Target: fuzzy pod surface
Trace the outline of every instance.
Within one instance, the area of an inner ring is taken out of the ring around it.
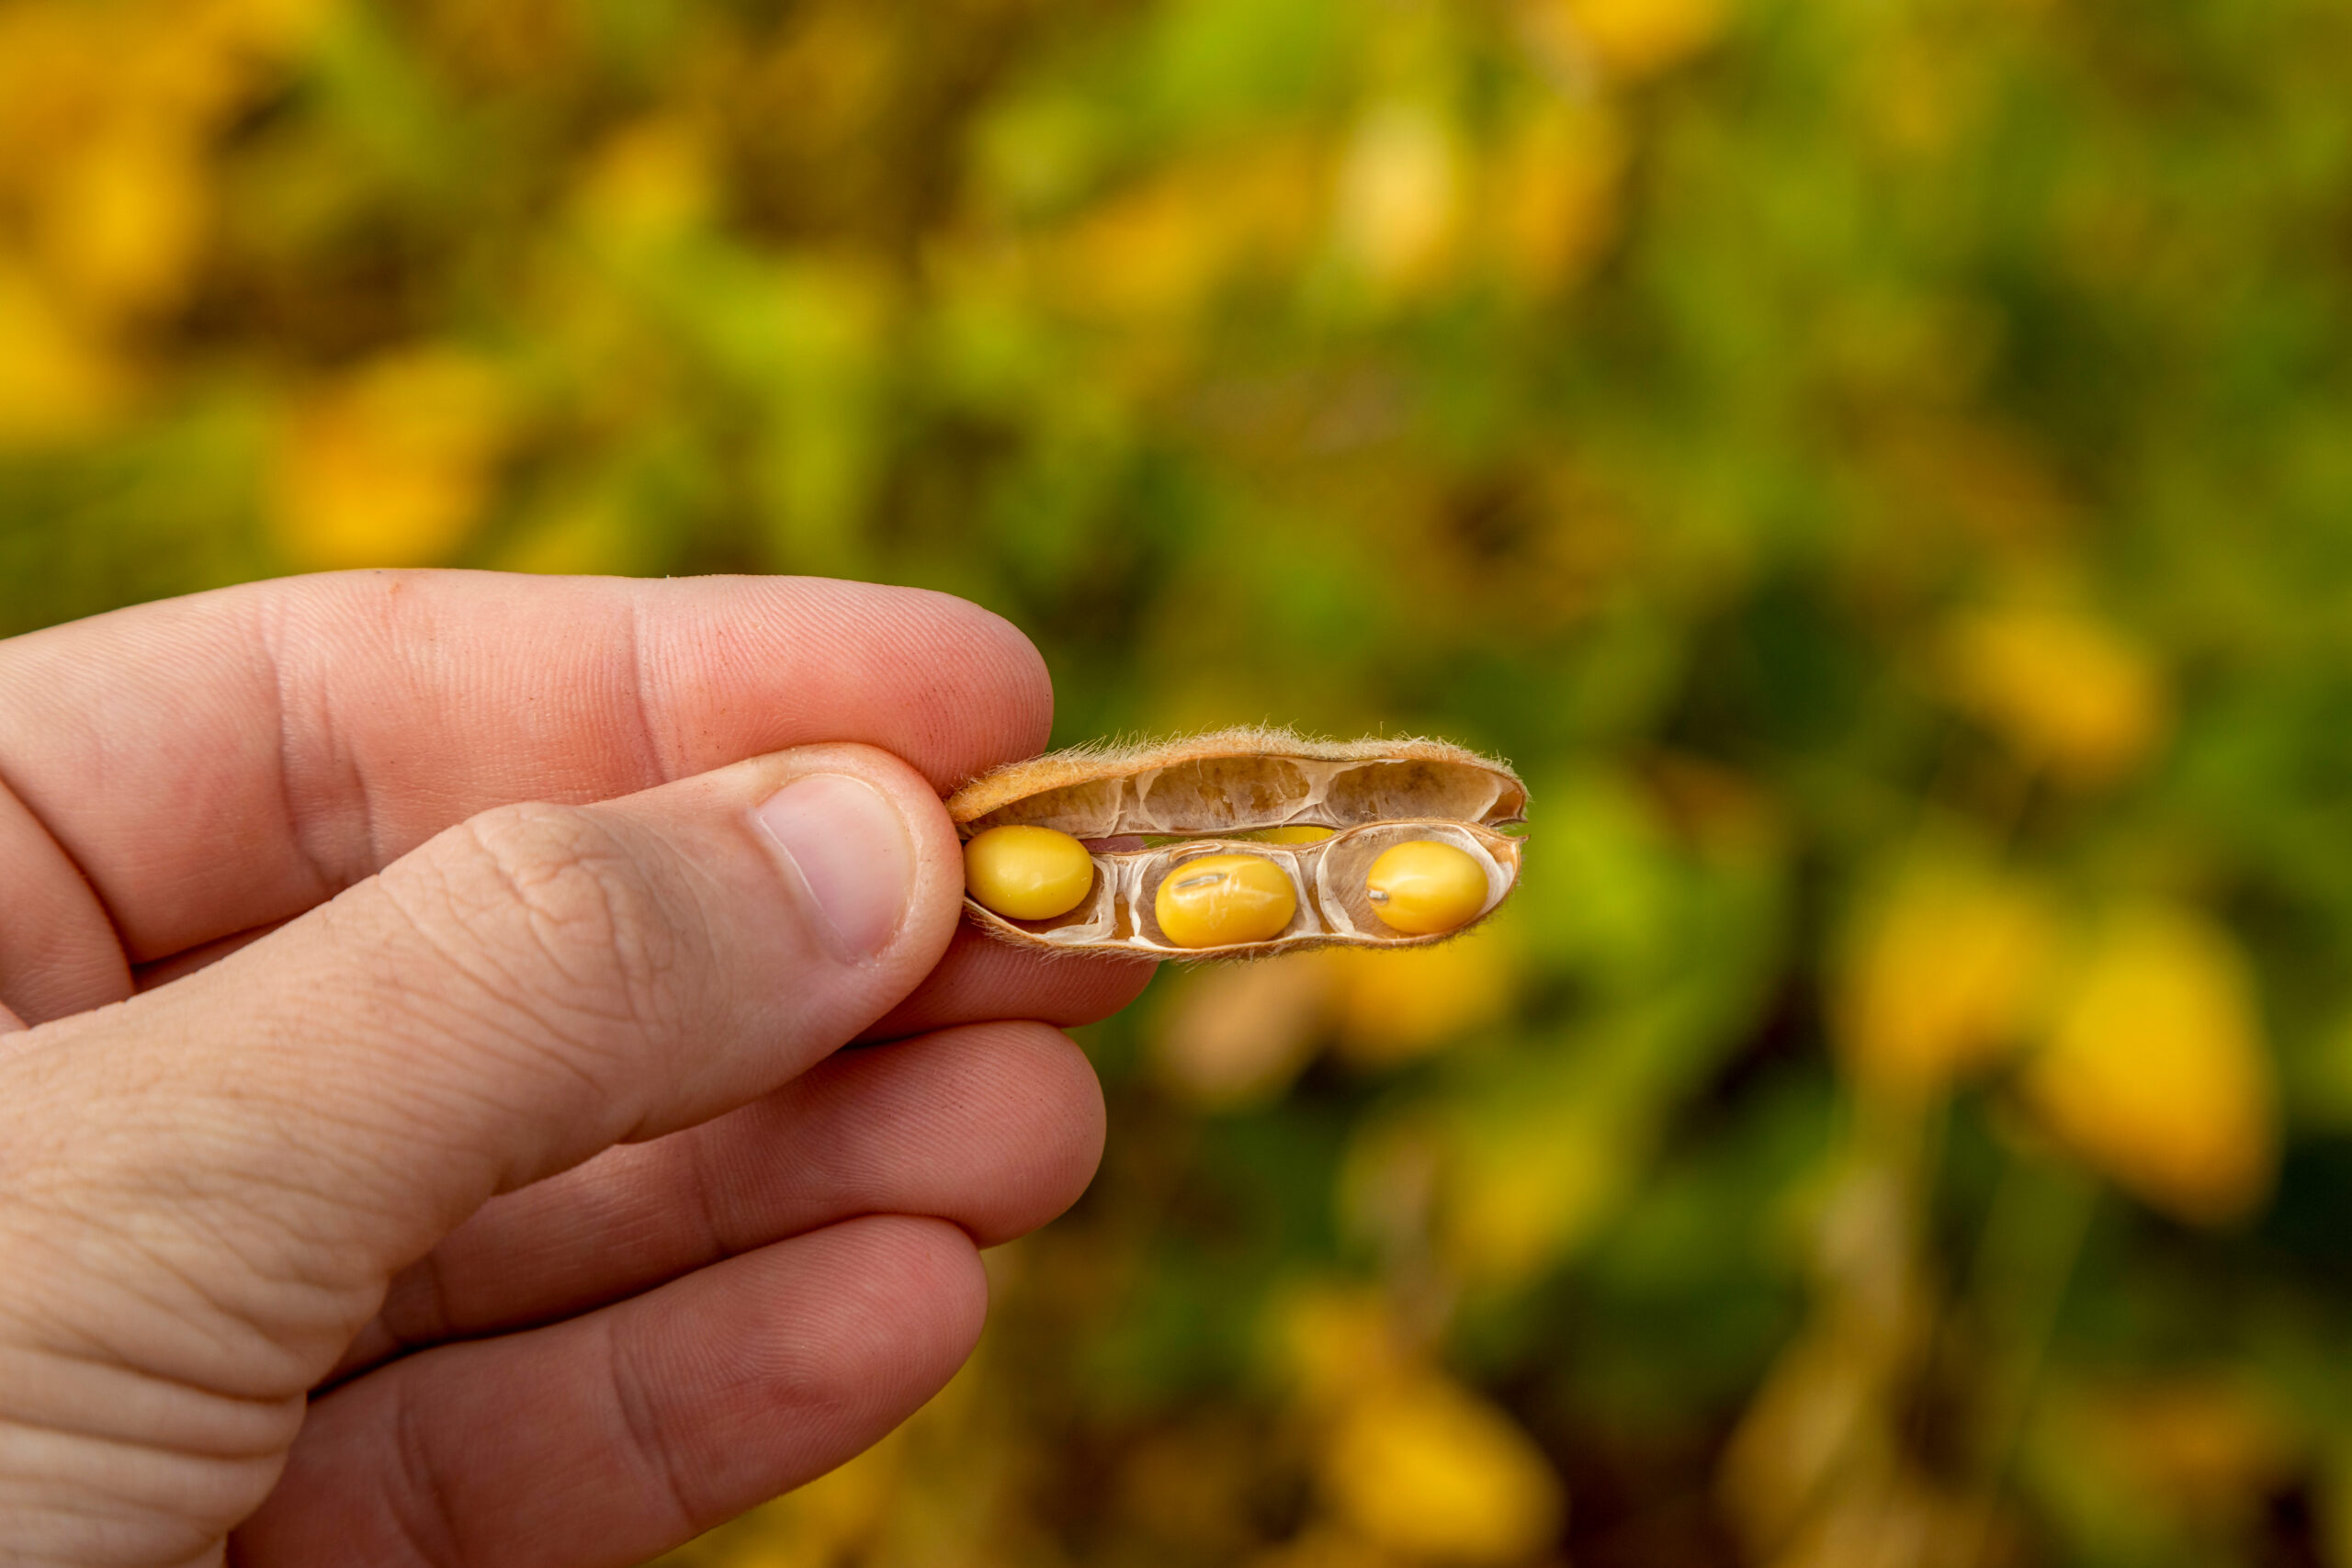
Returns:
[[[1524,821],[1527,788],[1507,764],[1446,742],[1422,739],[1329,741],[1251,727],[1159,742],[1089,745],[998,768],[966,784],[945,804],[964,840],[1000,825],[1044,826],[1086,842],[1096,870],[1092,888],[1076,908],[1047,920],[1010,919],[967,896],[966,915],[992,937],[1034,949],[1192,960],[1266,955],[1337,945],[1400,949],[1444,941],[1491,915],[1514,888],[1521,870],[1524,840],[1501,829]],[[1284,930],[1261,941],[1188,948],[1170,941],[1153,912],[1160,884],[1192,860],[1233,852],[1261,856],[1280,867],[1295,885],[1298,908]],[[1472,857],[1487,877],[1485,906],[1453,931],[1414,936],[1393,930],[1376,916],[1365,885],[1369,868],[1385,851],[1414,840],[1445,843]],[[1329,836],[1312,842],[1268,841],[1271,829],[1329,829]]]

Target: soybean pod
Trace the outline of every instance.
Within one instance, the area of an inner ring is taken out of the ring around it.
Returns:
[[[1517,884],[1524,840],[1506,829],[1523,821],[1528,792],[1508,765],[1443,742],[1421,739],[1331,742],[1253,728],[1144,746],[1083,748],[1004,767],[965,784],[946,803],[966,848],[967,919],[1001,941],[1050,951],[1189,959],[1263,955],[1327,946],[1410,947],[1443,940],[1491,915]]]

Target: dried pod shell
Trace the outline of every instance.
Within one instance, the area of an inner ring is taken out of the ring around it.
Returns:
[[[1001,768],[970,782],[946,802],[962,838],[1008,824],[1046,827],[1088,841],[1098,872],[1087,900],[1063,917],[1034,921],[1009,919],[967,897],[967,915],[989,933],[1012,943],[1052,951],[1191,959],[1276,953],[1337,944],[1387,948],[1423,945],[1454,934],[1406,935],[1391,929],[1375,915],[1364,882],[1373,861],[1393,845],[1416,839],[1448,843],[1471,856],[1487,875],[1487,901],[1459,931],[1491,913],[1516,885],[1522,840],[1498,829],[1523,819],[1527,791],[1508,766],[1446,743],[1420,739],[1326,742],[1271,729],[1249,728],[1146,746],[1081,748]],[[1186,862],[1206,853],[1261,855],[1286,871],[1298,893],[1298,910],[1286,929],[1266,941],[1201,948],[1179,947],[1159,930],[1153,910],[1160,882]],[[1329,828],[1332,836],[1309,843],[1283,843],[1236,838],[1293,826]],[[1139,848],[1109,848],[1099,840],[1166,840]]]

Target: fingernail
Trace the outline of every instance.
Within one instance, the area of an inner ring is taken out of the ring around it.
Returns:
[[[758,823],[781,851],[789,880],[796,880],[840,958],[853,962],[874,956],[887,944],[901,919],[911,893],[914,867],[911,845],[899,813],[877,788],[854,776],[816,773],[795,781],[754,809]]]

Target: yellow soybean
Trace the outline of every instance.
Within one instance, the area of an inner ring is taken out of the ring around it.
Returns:
[[[1390,928],[1405,934],[1424,935],[1452,931],[1476,917],[1486,905],[1489,887],[1484,869],[1473,856],[1451,845],[1430,840],[1412,840],[1392,846],[1375,859],[1367,875],[1367,893],[1376,916]]]
[[[1011,825],[989,829],[967,842],[964,851],[967,891],[983,907],[1010,919],[1048,919],[1066,914],[1083,903],[1092,887],[1096,867],[1081,841],[1058,830],[1036,826]]]
[[[1295,885],[1283,868],[1267,858],[1246,854],[1212,854],[1181,863],[1161,880],[1155,898],[1154,912],[1163,935],[1176,946],[1193,949],[1266,941],[1284,931],[1297,911]]]

